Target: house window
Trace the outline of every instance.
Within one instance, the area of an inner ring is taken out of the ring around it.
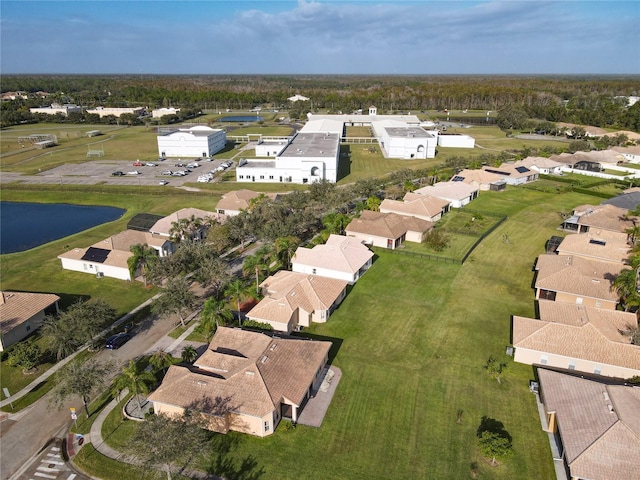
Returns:
[[[317,274],[317,269],[315,268],[312,269],[312,274],[315,274],[313,275]]]
[[[258,177],[262,180],[264,180],[264,175],[260,175],[260,177]]]
[[[596,365],[594,368],[594,374],[601,375],[602,369],[603,368],[599,365]]]
[[[273,180],[274,178],[273,174],[272,176],[271,174],[269,177],[270,180]]]
[[[265,432],[268,432],[270,429],[270,425],[269,421],[265,421],[264,424],[264,428]]]
[[[239,175],[239,179],[244,179],[244,176],[243,175]]]
[[[546,355],[541,355],[540,363],[544,365],[546,365],[548,362],[548,356]]]

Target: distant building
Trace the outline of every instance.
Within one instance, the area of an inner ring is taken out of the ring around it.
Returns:
[[[45,107],[30,108],[30,112],[34,114],[45,114],[52,115],[61,114],[67,117],[69,113],[82,113],[82,107],[77,105],[71,104],[52,104],[51,106]]]
[[[307,101],[311,100],[307,97],[297,94],[293,96],[288,98],[288,101],[292,102],[303,101]]]
[[[469,148],[473,149],[475,146],[475,139],[468,135],[459,134],[445,133],[440,132],[437,137],[437,142],[438,146],[444,147],[457,148]]]
[[[210,127],[202,125],[186,128],[180,128],[157,136],[159,155],[162,157],[208,157],[222,150],[226,145],[226,132],[221,129],[214,129]]]
[[[164,108],[156,109],[152,110],[152,118],[160,118],[167,115],[176,115],[180,112],[181,108],[174,108],[170,107],[172,108]]]
[[[143,116],[146,111],[145,107],[124,108],[102,107],[101,106],[93,109],[88,109],[85,111],[89,114],[97,114],[101,118],[112,115],[115,117],[119,117],[123,114],[132,114],[138,116]]]

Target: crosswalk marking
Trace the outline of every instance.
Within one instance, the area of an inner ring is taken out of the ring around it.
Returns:
[[[47,456],[52,457],[59,457],[60,454],[54,453],[47,453]]]
[[[66,479],[69,480],[73,480],[77,475],[74,473],[73,473]]]
[[[57,461],[52,459],[43,459],[42,458],[41,463],[53,464],[58,465],[64,465],[65,463],[61,461]]]
[[[35,476],[47,478],[51,479],[55,479],[58,477],[56,476],[55,476],[39,472],[35,472],[34,474]]]
[[[60,448],[58,447],[54,447],[56,446],[52,447],[51,448],[52,451],[56,451],[56,452],[60,451]]]
[[[38,471],[47,472],[55,472],[55,473],[59,472],[59,470],[55,468],[51,468],[40,466],[36,468]]]

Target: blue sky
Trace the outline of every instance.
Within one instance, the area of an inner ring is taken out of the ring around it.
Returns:
[[[371,0],[349,1],[229,1],[225,0],[71,1],[0,0],[0,68],[2,73],[61,73],[254,74],[640,74],[640,1],[531,1]]]

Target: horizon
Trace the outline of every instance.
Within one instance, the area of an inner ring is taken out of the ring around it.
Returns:
[[[360,75],[445,76],[473,75],[527,76],[542,75],[640,75],[639,36],[640,1],[536,1],[468,0],[441,2],[429,0],[273,1],[119,1],[115,0],[71,1],[33,1],[3,0],[0,35],[0,68],[4,75]]]

